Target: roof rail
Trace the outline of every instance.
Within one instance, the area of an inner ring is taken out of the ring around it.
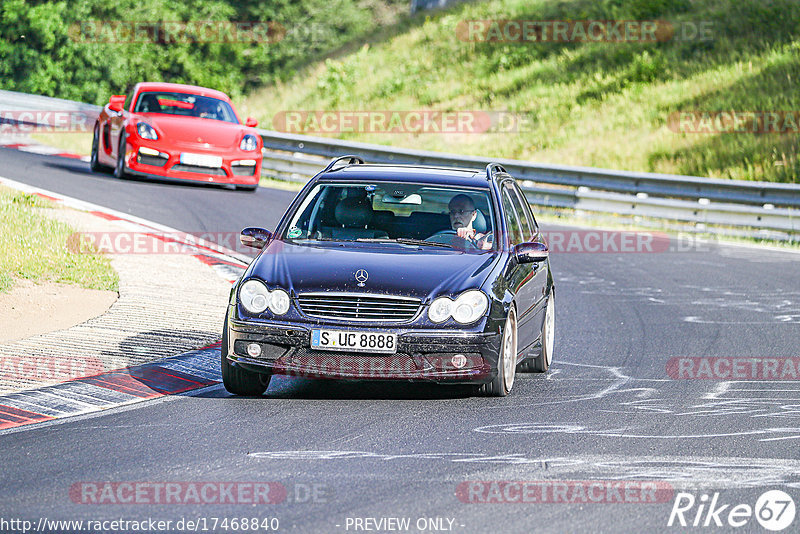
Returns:
[[[507,173],[504,167],[497,163],[489,163],[486,167],[486,172],[487,180],[491,180],[495,173],[499,172],[503,173]]]
[[[339,162],[343,160],[348,160],[346,165],[355,164],[365,164],[364,160],[360,157],[353,155],[345,155],[343,156],[335,157],[326,167],[322,172],[326,172],[333,169],[334,166]]]

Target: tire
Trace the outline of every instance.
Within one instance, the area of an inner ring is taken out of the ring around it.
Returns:
[[[518,338],[516,312],[512,304],[503,331],[503,339],[498,357],[497,371],[497,376],[490,382],[482,386],[478,391],[487,396],[505,397],[511,390],[513,386],[516,370],[516,362]]]
[[[251,372],[238,367],[233,366],[228,360],[227,356],[228,352],[228,321],[226,314],[225,325],[223,331],[221,350],[221,372],[225,389],[229,392],[235,395],[248,396],[260,396],[266,391],[269,385],[271,378],[270,374]]]
[[[96,124],[94,128],[90,161],[90,168],[92,172],[99,173],[106,173],[110,171],[110,167],[99,163],[99,133],[100,131],[99,124]]]
[[[124,130],[120,138],[116,165],[114,169],[114,176],[119,179],[123,179],[126,177],[125,162],[125,155],[127,143],[126,136]]]
[[[551,291],[546,307],[545,316],[541,332],[542,348],[541,354],[537,357],[526,360],[520,364],[519,370],[523,372],[533,372],[542,373],[547,372],[552,362],[552,358],[554,350],[554,342],[555,328],[554,324],[555,314],[555,301],[554,292]]]

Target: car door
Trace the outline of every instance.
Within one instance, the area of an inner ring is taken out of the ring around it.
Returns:
[[[542,270],[540,264],[534,263],[520,264],[513,260],[509,278],[509,287],[515,295],[515,301],[517,308],[518,336],[518,352],[524,354],[537,337],[539,332],[538,326],[531,322],[535,314],[535,308],[541,291],[532,283],[538,272]],[[501,186],[501,201],[512,255],[514,246],[525,241],[523,221],[525,216],[513,187],[513,181],[507,180]]]
[[[546,303],[544,299],[548,285],[548,270],[545,262],[531,264],[533,269],[532,276],[527,282],[530,298],[534,301],[530,315],[529,331],[532,337],[531,344],[535,341],[541,329],[543,322]],[[515,182],[510,186],[516,196],[515,206],[518,210],[522,226],[523,237],[526,242],[536,242],[546,244],[536,222],[529,204],[523,192]]]

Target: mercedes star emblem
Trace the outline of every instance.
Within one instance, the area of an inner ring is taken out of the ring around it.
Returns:
[[[355,272],[355,278],[358,283],[359,288],[360,287],[364,287],[366,282],[368,278],[368,273],[365,269],[360,269]]]

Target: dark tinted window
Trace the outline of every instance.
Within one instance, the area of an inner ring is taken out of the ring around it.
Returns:
[[[214,98],[185,93],[171,92],[144,92],[139,95],[134,112],[139,113],[155,113],[203,118],[234,123],[239,123],[232,108],[227,102]]]
[[[538,231],[538,228],[530,206],[522,190],[516,185],[513,189],[517,197],[520,214],[526,240],[531,240]]]
[[[526,213],[529,217],[532,223],[535,232],[539,232],[539,228],[531,207],[523,191],[517,186],[517,191],[521,197],[524,209]]]
[[[532,235],[532,226],[522,206],[522,203],[515,189],[508,185],[507,189],[516,213],[519,219],[520,223],[523,241],[529,241]]]
[[[502,200],[504,215],[508,230],[509,236],[509,241],[513,244],[517,244],[523,242],[521,226],[519,220],[519,216],[517,212],[518,208],[514,204],[512,200],[513,193],[506,187],[503,187]]]

